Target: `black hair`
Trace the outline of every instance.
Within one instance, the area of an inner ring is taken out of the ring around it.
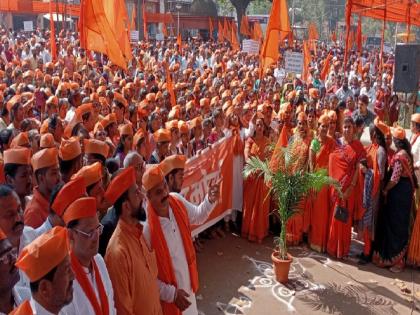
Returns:
[[[8,184],[0,184],[0,198],[9,196],[13,194],[14,190],[12,186]]]
[[[63,159],[59,158],[59,163],[60,173],[65,174],[66,174],[70,172],[77,161],[77,159],[80,159],[80,155],[79,155],[73,159],[69,160],[61,160]]]
[[[360,127],[364,125],[364,119],[362,117],[358,116],[354,121],[354,125],[357,127]]]
[[[387,153],[387,148],[385,136],[379,128],[378,128],[373,124],[372,123],[369,127],[369,130],[370,134],[375,136],[379,145],[384,148]]]
[[[180,168],[176,168],[174,169],[165,176],[166,183],[167,182],[169,182],[169,177],[170,175],[175,176],[178,171],[183,170]]]
[[[137,114],[137,106],[133,105],[130,105],[128,108],[129,115],[130,119],[133,115]]]
[[[4,149],[4,146],[9,143],[11,137],[13,133],[14,132],[10,129],[4,129],[0,131],[0,149],[3,153]]]
[[[30,282],[30,288],[32,293],[34,293],[38,291],[40,283],[43,280],[47,280],[51,282],[53,281],[55,274],[57,270],[57,266],[55,267],[40,279],[34,282]]]
[[[79,219],[75,219],[70,221],[69,221],[66,226],[67,226],[68,229],[71,229],[77,226],[79,222]]]
[[[152,121],[157,118],[160,114],[156,112],[153,112],[150,116],[147,127],[148,131],[152,133],[155,132],[152,129]]]
[[[106,156],[105,158],[102,154],[96,153],[89,153],[90,156],[91,154],[93,158],[99,160],[100,160],[101,164],[104,165],[105,165],[106,160]]]
[[[24,165],[20,164],[10,163],[8,163],[4,165],[4,172],[5,176],[9,176],[13,178],[15,178],[17,172],[19,167]]]
[[[106,160],[105,165],[107,169],[110,174],[114,174],[119,168],[120,167],[120,163],[118,159],[116,158],[110,158]]]
[[[59,115],[55,113],[56,114],[51,115],[51,117],[49,119],[48,127],[53,130],[55,130],[57,127],[59,119]]]
[[[10,113],[11,122],[12,121],[14,120],[18,109],[21,104],[22,103],[16,103],[16,104],[12,106]]]
[[[4,106],[0,113],[1,116],[4,117],[8,115],[9,113],[9,112],[6,106]]]
[[[49,205],[51,209],[51,206],[54,202],[59,192],[60,192],[64,185],[64,183],[60,183],[56,185],[55,185],[52,190],[49,200]]]

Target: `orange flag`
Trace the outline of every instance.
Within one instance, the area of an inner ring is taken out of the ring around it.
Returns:
[[[237,31],[236,23],[233,20],[231,23],[231,44],[233,49],[235,50],[239,50],[240,48]]]
[[[218,40],[221,44],[224,40],[224,35],[223,22],[222,24],[221,19],[218,19]]]
[[[101,0],[83,0],[81,3],[81,7],[79,23],[80,41],[80,46],[85,49],[102,53],[107,55],[112,62],[124,69],[127,69],[127,62],[124,56],[118,40],[114,33],[114,27],[107,18],[104,9],[104,2]]]
[[[325,60],[324,59],[324,63],[320,76],[321,80],[325,80],[327,78],[330,68],[331,64],[332,56],[331,52],[329,52]]]
[[[311,22],[308,27],[308,39],[311,40],[318,40],[319,38],[319,36],[316,25],[315,23]]]
[[[50,47],[52,59],[54,61],[58,60],[57,59],[57,49],[56,44],[55,27],[52,10],[52,0],[50,0],[49,5],[50,26],[51,31],[50,34]]]
[[[224,33],[223,35],[226,40],[230,41],[231,37],[231,32],[229,28],[229,22],[226,17],[224,20],[224,23],[223,27]]]
[[[148,34],[147,23],[146,14],[145,1],[143,0],[142,8],[143,20],[143,28],[144,38],[147,42],[149,38],[148,39]]]
[[[331,34],[331,41],[333,41],[335,43],[337,40],[336,31],[334,30]]]
[[[136,6],[134,3],[132,9],[131,14],[131,18],[130,29],[132,30],[136,30]]]
[[[262,47],[261,54],[261,74],[265,72],[265,69],[273,63],[277,62],[279,55],[279,43],[283,41],[288,35],[291,31],[289,20],[288,11],[286,0],[274,0],[272,6],[269,19],[267,26],[266,32],[266,36]]]
[[[209,36],[213,41],[214,37],[213,39],[214,28],[213,23],[211,18],[209,16]]]
[[[357,30],[356,40],[358,52],[361,53],[362,51],[363,44],[362,35],[362,31],[361,16],[359,16]]]
[[[166,23],[162,23],[162,32],[164,37],[166,38],[168,37],[168,33],[166,25]]]
[[[255,22],[254,24],[253,31],[253,40],[255,40],[260,42],[262,40],[263,36],[263,35],[260,23],[259,22]]]
[[[182,48],[182,38],[180,33],[179,32],[177,36],[177,40],[176,42],[178,46],[178,51],[181,52]]]
[[[166,83],[167,89],[170,95],[170,100],[172,107],[176,106],[176,99],[173,82],[168,68],[166,64]]]
[[[240,28],[240,33],[243,35],[247,36],[251,36],[251,32],[249,28],[248,16],[242,16]]]
[[[282,129],[277,142],[274,149],[269,165],[271,170],[275,172],[279,169],[279,165],[281,161],[280,155],[282,148],[286,148],[288,145],[288,140],[287,129],[285,125],[282,128]]]
[[[129,21],[128,14],[126,9],[125,0],[115,0],[111,1],[107,1],[102,1],[107,20],[109,21],[112,30],[116,37],[121,50],[127,62],[133,58],[132,53],[130,38],[129,29]]]
[[[311,55],[308,41],[304,41],[303,44],[303,65],[302,80],[306,83],[309,77],[309,65],[311,61]]]

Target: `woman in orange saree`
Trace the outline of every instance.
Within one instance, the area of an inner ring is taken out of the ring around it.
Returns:
[[[358,165],[361,159],[365,158],[366,154],[362,144],[357,140],[354,139],[355,131],[355,125],[352,117],[345,117],[343,125],[343,136],[339,141],[336,150],[330,154],[329,163],[329,176],[338,181],[341,186],[342,196],[339,195],[335,188],[331,188],[330,192],[331,212],[331,220],[327,248],[328,254],[334,257],[341,258],[348,256],[351,242],[351,231],[354,212],[360,204],[360,194],[358,182]],[[347,213],[347,216],[340,216],[340,213]],[[342,211],[338,210],[345,209]]]
[[[325,252],[328,238],[328,230],[330,217],[329,190],[328,186],[321,189],[313,199],[313,203],[311,208],[309,236],[309,246],[314,250],[318,252]],[[309,163],[310,171],[314,171],[323,168],[328,170],[328,163],[330,154],[335,150],[336,145],[336,141],[327,135],[329,127],[330,119],[325,113],[319,118],[318,123],[319,124],[317,137],[312,141],[309,154]]]
[[[241,236],[251,241],[261,242],[268,234],[269,220],[270,197],[268,194],[269,190],[264,182],[264,178],[260,176],[255,175],[247,178],[244,182],[244,193],[242,229]],[[264,125],[263,118],[259,117],[256,121],[255,133],[254,137],[251,137],[246,140],[244,153],[246,162],[251,157],[257,157],[263,161],[269,158],[268,145],[270,144],[270,140],[264,136]]]

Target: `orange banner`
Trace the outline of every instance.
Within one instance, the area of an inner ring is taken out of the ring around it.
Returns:
[[[192,226],[193,236],[201,232],[214,224],[224,217],[232,208],[232,202],[233,180],[232,175],[234,150],[236,143],[235,137],[230,137],[215,144],[210,148],[205,149],[201,154],[188,160],[185,167],[183,187],[181,193],[185,198],[196,205],[199,205],[204,199],[207,193],[208,186],[211,180],[218,180],[222,177],[221,188],[221,194],[218,205],[214,209],[205,223],[199,226]]]

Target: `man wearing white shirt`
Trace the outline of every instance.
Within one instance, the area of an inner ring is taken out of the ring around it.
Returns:
[[[71,248],[70,253],[71,265],[75,275],[73,300],[64,310],[66,314],[82,314],[87,315],[104,314],[115,315],[116,311],[114,304],[114,294],[112,285],[103,257],[98,253],[99,243],[99,237],[102,232],[103,226],[98,221],[96,198],[92,197],[82,197],[70,204],[65,211],[63,215],[63,219],[68,229],[71,242]]]
[[[61,309],[73,300],[73,283],[74,275],[71,266],[68,251],[68,238],[67,230],[62,227],[56,227],[51,230],[41,235],[23,249],[19,256],[15,265],[26,274],[30,281],[30,285],[32,296],[30,302],[32,313],[37,315],[64,314]]]
[[[143,178],[143,185],[147,193],[148,200],[147,221],[144,227],[144,237],[156,254],[158,267],[158,277],[161,283],[167,284],[160,287],[161,297],[166,295],[166,300],[162,300],[162,307],[164,314],[175,314],[181,311],[183,315],[198,315],[195,294],[198,288],[198,274],[197,270],[195,252],[191,237],[191,225],[203,224],[219,199],[220,192],[219,183],[209,183],[208,194],[203,202],[198,206],[193,205],[178,193],[170,193],[162,169],[168,174],[175,169],[182,168],[183,160],[175,159],[166,164],[160,165],[154,165],[147,170]],[[182,183],[181,177],[177,180]]]
[[[374,105],[374,103],[376,99],[376,92],[371,86],[371,82],[370,77],[366,77],[364,81],[364,84],[360,91],[360,95],[364,95],[368,96],[369,102],[368,109],[372,111],[373,111]]]

